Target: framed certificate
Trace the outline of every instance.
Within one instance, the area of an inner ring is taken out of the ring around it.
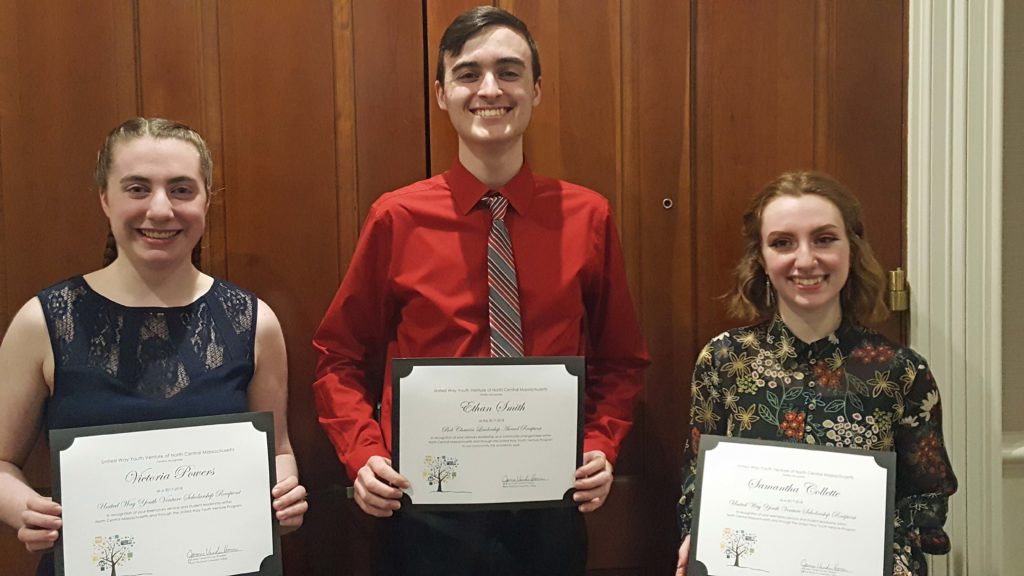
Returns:
[[[51,430],[50,438],[54,499],[63,507],[63,531],[54,551],[57,576],[88,574],[145,574],[153,576],[203,576],[256,575],[279,576],[282,572],[279,540],[270,503],[270,491],[275,482],[273,418],[270,412],[214,416],[132,424]]]
[[[404,492],[409,504],[434,509],[506,509],[571,505],[576,471],[582,461],[582,400],[585,366],[583,357],[533,357],[525,358],[393,359],[392,465],[410,481],[411,487]]]
[[[895,463],[895,453],[710,436],[701,436],[693,516],[688,576],[744,574],[760,574],[766,576],[874,576],[891,573]]]

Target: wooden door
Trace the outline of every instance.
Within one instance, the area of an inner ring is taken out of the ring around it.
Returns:
[[[253,290],[274,307],[282,321],[289,350],[291,434],[312,505],[304,528],[283,540],[287,575],[369,574],[376,525],[344,497],[347,480],[315,418],[310,387],[315,359],[308,341],[345,270],[367,207],[381,193],[447,168],[455,155],[455,138],[447,118],[434,104],[432,82],[438,39],[453,16],[478,2],[469,0],[314,0],[284,3],[271,0],[107,0],[94,2],[13,0],[0,5],[0,327],[37,290],[59,279],[98,267],[105,228],[90,178],[95,151],[106,131],[131,114],[164,115],[196,125],[214,148],[218,194],[204,241],[206,269]],[[544,70],[543,98],[527,134],[527,156],[536,171],[586,185],[609,197],[618,221],[630,284],[653,360],[607,506],[588,517],[591,573],[605,576],[670,574],[678,541],[674,517],[694,355],[705,340],[731,325],[719,301],[739,250],[739,216],[748,198],[776,174],[793,168],[818,168],[834,173],[862,197],[870,238],[886,268],[903,261],[906,3],[855,0],[498,0],[528,23],[539,45]],[[30,574],[33,562],[6,528],[0,530],[0,574]],[[49,482],[44,446],[39,447],[25,469],[32,483],[44,491]]]

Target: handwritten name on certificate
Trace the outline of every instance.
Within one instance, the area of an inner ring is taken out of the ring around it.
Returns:
[[[464,507],[507,508],[570,505],[575,472],[582,456],[581,408],[583,377],[583,359],[571,358],[483,359],[401,359],[395,361],[393,433],[394,438],[393,463],[412,485],[405,492],[413,505],[455,508]]]
[[[272,474],[273,418],[268,412],[50,431],[54,479],[54,496],[63,506],[63,529],[54,558],[59,574],[144,574],[154,576],[219,576],[241,574],[280,574],[279,542],[275,533],[270,500]]]
[[[701,437],[691,545],[690,576],[744,574],[761,574],[767,576],[874,576],[890,573],[895,459],[893,453],[708,436]]]

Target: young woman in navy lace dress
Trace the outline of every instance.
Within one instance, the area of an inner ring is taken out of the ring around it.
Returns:
[[[938,391],[924,357],[864,327],[887,316],[883,300],[886,281],[866,239],[858,201],[845,187],[827,175],[805,172],[784,173],[755,197],[742,222],[746,250],[736,270],[737,283],[730,296],[730,312],[742,319],[760,321],[754,325],[730,330],[712,339],[699,354],[691,383],[692,403],[679,515],[684,540],[679,552],[678,576],[685,574],[700,435],[709,434],[871,450],[895,451],[897,458],[893,574],[923,576],[928,572],[923,553],[942,554],[949,551],[950,541],[943,529],[949,497],[958,487],[944,445]]]
[[[0,519],[15,529],[28,551],[46,551],[53,547],[61,528],[61,507],[29,487],[21,468],[41,430],[254,411],[274,412],[278,482],[271,491],[271,505],[284,532],[300,527],[307,505],[286,429],[287,367],[282,329],[272,310],[248,291],[203,273],[196,267],[199,241],[204,231],[212,181],[212,158],[202,138],[187,126],[169,120],[135,118],[112,130],[99,154],[95,175],[101,205],[111,225],[104,268],[45,288],[16,314],[0,347]],[[40,564],[39,574],[52,574],[52,557],[47,553]]]

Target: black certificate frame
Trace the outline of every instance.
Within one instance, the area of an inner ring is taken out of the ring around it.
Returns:
[[[392,363],[392,413],[391,418],[392,440],[392,466],[397,471],[401,472],[401,435],[400,424],[402,379],[410,375],[416,366],[511,366],[534,365],[562,365],[570,375],[577,377],[576,460],[576,468],[582,466],[584,411],[583,401],[586,378],[586,367],[585,358],[581,356],[535,356],[512,358],[486,357],[441,358],[393,358]],[[570,488],[557,500],[478,503],[468,504],[440,504],[414,503],[406,493],[402,497],[402,506],[421,510],[438,511],[476,511],[551,508],[576,506],[573,496],[575,489]]]
[[[691,539],[687,572],[688,576],[711,576],[705,564],[696,558],[698,548],[701,511],[701,495],[706,471],[706,453],[725,443],[740,444],[796,450],[838,453],[852,457],[873,459],[876,465],[886,471],[885,518],[884,536],[881,553],[884,565],[883,574],[892,574],[893,557],[891,548],[894,534],[896,452],[814,445],[800,443],[708,435],[702,435],[700,439],[690,535]]]
[[[240,413],[118,424],[73,428],[54,429],[49,432],[51,463],[52,497],[55,502],[62,503],[61,452],[69,449],[77,438],[131,433],[158,430],[168,430],[248,422],[258,431],[265,434],[268,464],[268,478],[267,495],[276,483],[276,474],[274,421],[272,412],[247,412]],[[258,572],[235,574],[224,576],[283,576],[283,568],[280,539],[279,522],[272,512],[271,517],[271,533],[273,552],[262,561]],[[65,576],[63,545],[66,536],[62,532],[54,547],[54,564],[56,576]]]

